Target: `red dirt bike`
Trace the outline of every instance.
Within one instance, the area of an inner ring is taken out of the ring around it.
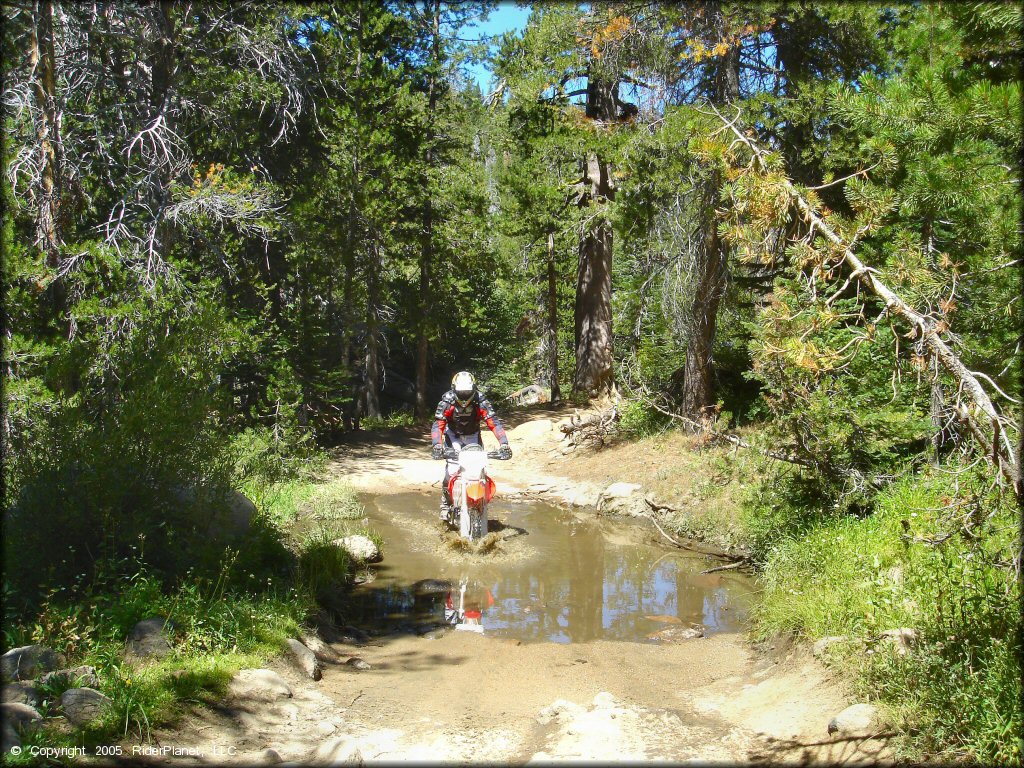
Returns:
[[[477,542],[488,533],[488,521],[487,508],[496,491],[496,485],[487,473],[487,459],[503,460],[507,457],[499,451],[486,452],[482,446],[471,444],[458,448],[447,448],[442,455],[444,459],[457,462],[459,468],[450,476],[448,489],[453,502],[448,521],[452,527],[457,527],[460,535],[472,542]]]

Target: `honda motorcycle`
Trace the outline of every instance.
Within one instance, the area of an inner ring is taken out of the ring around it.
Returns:
[[[472,542],[477,542],[488,533],[488,520],[487,509],[496,492],[496,485],[487,473],[487,459],[505,460],[500,450],[487,452],[481,445],[470,444],[459,448],[448,448],[443,453],[443,458],[457,463],[457,470],[450,476],[448,489],[452,503],[449,520],[450,525],[457,528],[460,535]]]

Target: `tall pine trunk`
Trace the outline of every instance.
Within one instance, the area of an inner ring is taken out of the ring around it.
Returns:
[[[38,205],[36,236],[48,267],[55,269],[59,267],[59,248],[62,242],[60,227],[61,219],[60,211],[62,186],[61,129],[61,113],[57,106],[56,81],[56,63],[53,16],[54,9],[52,0],[41,0],[35,7],[31,42],[30,63],[37,75],[31,80],[34,99],[37,107],[35,128],[40,156],[41,171],[37,193]]]
[[[354,369],[353,340],[354,296],[355,257],[357,217],[356,196],[360,183],[360,165],[359,142],[353,142],[351,161],[351,181],[344,252],[342,256],[344,273],[342,287],[343,310],[346,321],[342,330],[341,366],[348,376],[349,388],[347,394],[351,399],[344,408],[343,422],[346,430],[358,429],[358,425],[362,394],[361,383]],[[361,124],[362,53],[364,20],[364,5],[359,1],[357,18],[355,74],[352,90],[353,110],[357,125]]]
[[[699,191],[702,240],[696,251],[695,268],[696,284],[692,301],[681,403],[682,412],[691,419],[700,420],[715,403],[715,377],[713,353],[718,311],[726,286],[728,248],[718,234],[718,222],[716,212],[723,182],[719,170],[712,170]],[[739,47],[733,47],[719,59],[715,76],[715,97],[718,104],[728,104],[739,100]]]
[[[381,387],[380,374],[380,332],[379,323],[380,277],[382,262],[379,243],[373,243],[370,248],[371,258],[366,275],[367,293],[366,316],[366,343],[364,399],[365,406],[364,413],[367,418],[380,418],[382,415],[379,395]]]
[[[419,294],[419,314],[417,331],[415,417],[424,418],[428,412],[427,392],[429,365],[429,338],[428,333],[431,322],[431,285],[433,256],[433,210],[430,183],[430,174],[435,161],[434,147],[436,114],[438,94],[437,71],[440,65],[440,30],[441,8],[440,0],[432,0],[432,29],[430,70],[428,84],[427,125],[424,182],[424,199]]]
[[[611,280],[613,241],[611,225],[605,214],[604,208],[614,195],[609,163],[593,151],[586,156],[583,172],[585,193],[581,196],[580,207],[591,208],[590,221],[580,240],[575,305],[574,309],[576,362],[573,390],[593,397],[610,393],[614,385],[611,295]],[[615,91],[618,85],[596,76],[589,76],[587,90],[586,118],[609,124],[616,118]]]
[[[547,284],[546,307],[547,312],[546,337],[547,368],[550,392],[550,402],[555,403],[561,400],[559,381],[558,356],[558,317],[557,294],[557,276],[554,243],[554,232],[549,232],[547,236],[547,247],[548,251],[547,266]]]

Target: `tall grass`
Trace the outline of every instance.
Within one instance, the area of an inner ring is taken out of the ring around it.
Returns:
[[[971,469],[954,473],[930,469],[919,477],[904,480],[881,494],[873,514],[863,517],[839,516],[808,523],[803,513],[792,537],[779,537],[764,547],[764,598],[755,611],[756,631],[762,638],[781,632],[796,633],[813,639],[836,634],[850,638],[829,654],[833,662],[854,671],[861,695],[881,701],[904,736],[902,746],[911,757],[932,756],[1000,764],[1019,763],[1022,754],[1020,585],[1013,571],[1013,559],[1020,551],[1018,522],[1012,500],[989,489],[988,480]],[[885,629],[915,628],[920,641],[904,656],[878,638]],[[773,520],[786,515],[777,507],[768,513]]]

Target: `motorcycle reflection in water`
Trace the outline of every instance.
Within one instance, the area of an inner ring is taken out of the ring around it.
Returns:
[[[468,579],[462,578],[457,592],[453,590],[447,592],[444,607],[444,620],[447,625],[451,625],[457,630],[477,632],[482,634],[484,630],[482,619],[485,608],[493,606],[495,601],[490,589],[476,584],[471,585]]]

